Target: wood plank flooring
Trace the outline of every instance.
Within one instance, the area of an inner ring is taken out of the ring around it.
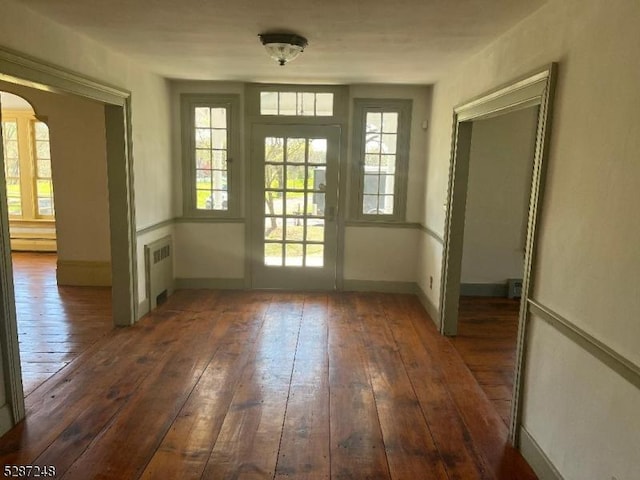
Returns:
[[[516,353],[518,319],[520,300],[515,299],[484,297],[460,297],[458,335],[450,340],[504,421],[508,425],[510,420]]]
[[[286,479],[536,479],[520,455],[507,445],[507,428],[449,340],[439,335],[415,297],[397,294],[246,292],[186,290],[176,292],[166,303],[131,328],[110,330],[26,398],[28,418],[0,439],[1,464],[56,465],[57,478],[72,479]]]
[[[59,371],[75,359],[104,335],[112,329],[111,306],[111,292],[110,288],[58,287],[56,283],[56,255],[45,253],[30,253],[14,252],[12,256],[15,290],[15,297],[24,393],[28,395]]]

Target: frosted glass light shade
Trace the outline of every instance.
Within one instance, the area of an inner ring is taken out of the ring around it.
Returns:
[[[308,43],[305,38],[295,34],[260,34],[259,36],[269,56],[278,62],[282,66],[296,58],[303,52]]]

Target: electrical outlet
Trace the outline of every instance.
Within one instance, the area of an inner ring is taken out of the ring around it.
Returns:
[[[433,287],[433,278],[431,275],[429,278],[429,288],[432,289]]]

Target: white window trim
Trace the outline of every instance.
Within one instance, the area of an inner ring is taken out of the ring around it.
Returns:
[[[188,218],[213,219],[237,219],[241,213],[242,186],[240,148],[240,96],[229,94],[180,94],[181,105],[182,161],[183,217]],[[196,208],[195,141],[195,117],[194,113],[196,107],[227,108],[227,166],[228,210],[200,210]]]
[[[349,220],[360,223],[375,223],[406,222],[407,189],[409,160],[412,105],[412,99],[385,99],[355,98],[354,102],[353,115],[353,142],[351,162],[351,170]],[[370,112],[398,112],[398,125],[396,155],[396,170],[394,188],[394,212],[390,214],[366,214],[362,212],[364,181],[364,164],[366,115]]]

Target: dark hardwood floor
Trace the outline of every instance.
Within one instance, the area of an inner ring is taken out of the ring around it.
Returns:
[[[166,303],[131,328],[110,329],[26,398],[27,418],[0,439],[0,458],[3,465],[55,465],[58,479],[187,479],[266,478],[325,479],[536,479],[523,458],[507,444],[506,426],[448,338],[441,337],[415,297],[397,294],[248,292],[185,290],[176,292]],[[95,309],[108,309],[106,297]]]
[[[15,290],[15,298],[24,393],[28,395],[67,365],[112,329],[111,308],[111,288],[58,287],[56,283],[56,255],[47,253],[29,253],[13,252],[12,256]]]
[[[513,299],[489,297],[460,297],[458,335],[451,338],[452,343],[504,421],[507,426],[510,420],[515,365],[519,307],[520,299]]]

